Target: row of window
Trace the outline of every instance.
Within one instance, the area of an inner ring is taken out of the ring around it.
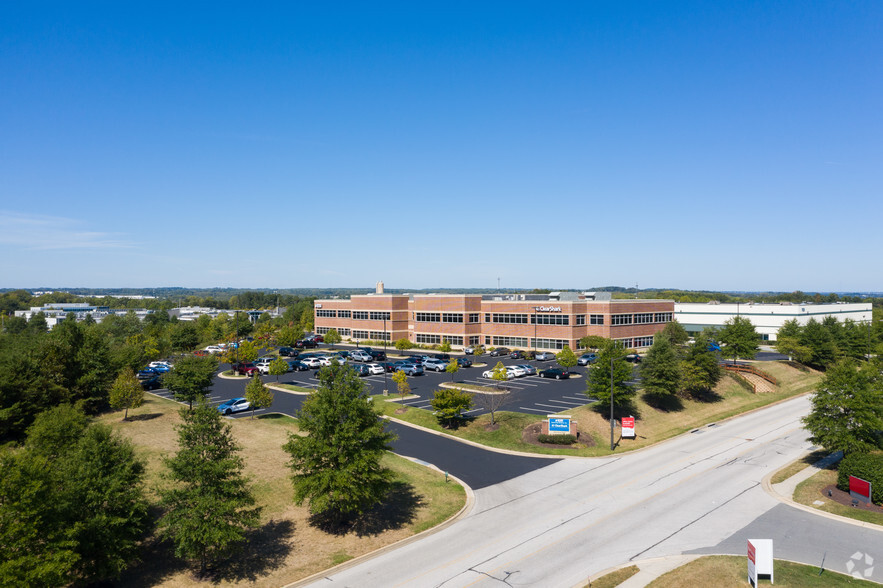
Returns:
[[[503,324],[569,325],[570,315],[553,314],[496,313],[485,313],[485,322]],[[672,312],[659,313],[611,314],[611,325],[650,324],[672,322]],[[390,320],[391,313],[382,311],[359,311],[316,309],[316,316],[320,318],[351,318],[355,320]],[[464,323],[464,313],[420,312],[415,312],[415,322]],[[589,319],[589,325],[604,325],[604,314],[590,314]],[[480,313],[468,313],[468,323],[479,323]],[[575,325],[581,326],[586,324],[586,315],[575,315]]]
[[[461,313],[450,313],[428,312],[415,312],[415,322],[431,322],[454,323],[464,323],[464,315]],[[478,322],[478,313],[474,314],[470,314],[470,322],[474,315],[475,321],[473,322]]]
[[[640,337],[616,339],[614,340],[621,342],[625,348],[640,348],[649,347],[653,344],[654,336],[646,336],[644,337]]]
[[[500,346],[521,347],[526,348],[528,345],[528,338],[524,337],[516,337],[494,336],[493,337],[485,336],[486,345]]]
[[[391,341],[391,337],[389,332],[378,331],[352,330],[352,338],[356,340],[364,340]]]
[[[533,348],[546,349],[562,349],[570,343],[567,340],[542,338],[534,339],[532,337],[531,342]]]
[[[643,324],[672,322],[672,312],[666,312],[664,313],[649,313],[627,314],[617,314],[611,315],[611,325]]]
[[[336,330],[341,337],[351,337],[351,330],[347,328],[336,328]],[[323,335],[332,329],[331,327],[316,327],[314,331],[318,334]]]
[[[449,336],[447,335],[443,336],[439,335],[416,333],[415,338],[416,342],[420,344],[440,344],[444,341],[447,341],[450,345],[462,346],[464,340],[462,336]]]

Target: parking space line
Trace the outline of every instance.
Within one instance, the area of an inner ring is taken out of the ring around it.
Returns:
[[[535,403],[535,406],[542,406],[559,409],[562,407],[554,405],[539,403]]]
[[[541,410],[533,408],[525,407],[519,407],[520,409],[535,412],[537,412],[541,414],[545,414],[549,412],[550,411],[545,410]]]
[[[582,403],[569,401],[550,399],[549,402],[554,402],[562,404],[564,404],[572,406],[579,406],[586,403]]]
[[[581,397],[565,396],[560,397],[574,400],[586,400],[589,398],[587,397]]]

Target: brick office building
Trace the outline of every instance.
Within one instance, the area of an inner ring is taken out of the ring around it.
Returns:
[[[323,334],[333,327],[346,339],[384,341],[393,342],[403,338],[422,344],[439,344],[446,339],[454,348],[468,345],[501,346],[524,349],[559,350],[566,345],[573,349],[579,349],[579,339],[590,334],[621,341],[628,348],[646,348],[652,344],[654,335],[673,319],[674,302],[670,300],[611,300],[609,293],[556,292],[546,295],[522,294],[428,294],[424,295],[386,294],[380,282],[375,293],[343,299],[315,300],[314,307],[316,333]]]

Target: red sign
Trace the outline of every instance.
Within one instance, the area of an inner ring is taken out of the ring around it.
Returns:
[[[748,545],[748,558],[752,563],[756,563],[755,548],[753,544],[749,541],[747,545]]]
[[[631,429],[635,429],[635,417],[622,417],[621,422],[622,428]]]
[[[850,475],[849,480],[849,489],[851,493],[854,493],[867,498],[867,501],[870,502],[871,496],[871,484],[867,481]]]

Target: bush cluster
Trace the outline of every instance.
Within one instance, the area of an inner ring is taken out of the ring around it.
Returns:
[[[542,443],[565,445],[570,445],[576,443],[578,439],[573,435],[568,434],[562,435],[552,435],[540,434],[538,437],[538,441]]]
[[[883,452],[865,453],[856,452],[848,455],[841,462],[838,469],[838,476],[837,487],[841,490],[849,492],[849,479],[850,475],[869,481],[872,487],[872,502],[878,505],[883,504]]]

